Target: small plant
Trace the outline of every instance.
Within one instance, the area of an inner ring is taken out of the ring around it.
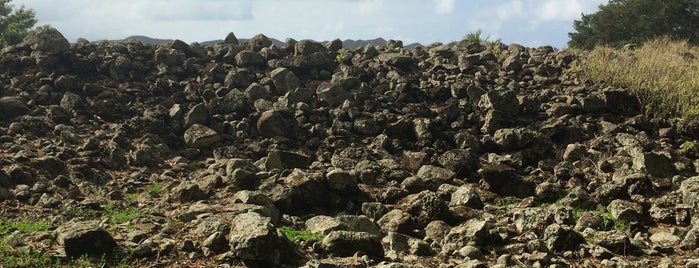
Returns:
[[[335,61],[339,64],[345,63],[344,62],[344,58],[341,54],[337,54],[335,58]]]
[[[479,28],[477,31],[466,34],[463,38],[465,40],[470,41],[474,43],[486,45],[487,44],[498,44],[501,42],[500,39],[496,39],[495,41],[491,41],[490,39],[490,35],[488,35],[484,37],[483,35],[483,31]]]
[[[160,193],[162,189],[162,183],[158,182],[154,182],[152,185],[147,188],[146,187],[146,192],[156,194],[160,194]]]
[[[584,213],[589,211],[583,208],[576,208],[571,211],[571,214],[573,218],[576,222],[580,219],[583,214]]]
[[[110,203],[105,207],[105,211],[106,211],[111,223],[115,225],[128,222],[135,218],[142,216],[145,213],[137,208],[131,207],[119,208],[114,205],[114,203]]]
[[[697,147],[696,143],[692,141],[686,141],[680,145],[680,149],[682,153],[684,153],[687,157],[694,158],[699,158],[699,147]]]
[[[9,219],[5,218],[0,218],[0,236],[4,236],[13,232],[16,230],[22,232],[27,232],[44,231],[48,230],[49,226],[47,222],[43,220],[23,220],[15,222]]]
[[[278,228],[290,241],[303,240],[307,241],[313,239],[320,241],[324,238],[323,234],[314,233],[303,230],[298,230],[292,227],[288,226],[285,226]]]
[[[606,230],[607,229],[611,229],[619,231],[623,231],[625,229],[626,223],[624,220],[618,219],[613,216],[610,211],[605,211],[607,212],[602,213],[603,220],[603,224]]]
[[[505,208],[506,207],[511,207],[517,205],[520,201],[519,199],[512,197],[505,197],[503,198],[502,198],[496,202],[496,206]]]

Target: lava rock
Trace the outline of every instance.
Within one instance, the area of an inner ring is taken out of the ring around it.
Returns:
[[[73,258],[78,258],[86,254],[93,256],[99,256],[111,253],[117,245],[111,234],[99,226],[99,221],[71,221],[65,223],[56,230],[56,235],[59,245],[63,246],[67,256]]]

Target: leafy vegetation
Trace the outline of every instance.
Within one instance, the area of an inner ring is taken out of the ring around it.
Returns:
[[[490,35],[484,36],[483,37],[483,33],[481,29],[478,29],[477,31],[466,34],[463,38],[463,40],[469,41],[475,43],[485,45],[487,44],[500,43],[500,39],[497,39],[493,41],[490,40]]]
[[[113,203],[109,203],[105,208],[106,213],[109,218],[111,223],[115,225],[118,224],[130,222],[133,219],[144,215],[143,211],[137,208],[129,206],[125,207],[118,207]]]
[[[325,236],[322,234],[314,233],[302,230],[298,230],[292,227],[287,226],[283,226],[283,227],[278,228],[286,237],[288,239],[291,241],[302,240],[309,240],[313,239],[321,241]]]
[[[603,219],[603,222],[605,229],[611,229],[619,231],[623,231],[627,223],[623,220],[615,218],[609,211],[605,211],[602,215]]]
[[[15,10],[13,5],[9,4],[10,0],[0,0],[0,46],[12,45],[21,42],[28,32],[37,22],[34,10],[30,9],[26,9],[22,6],[17,10]]]
[[[675,41],[668,37],[650,40],[636,49],[615,48],[608,46],[599,46],[583,57],[576,69],[583,78],[602,83],[615,87],[630,89],[636,96],[647,114],[662,117],[687,117],[699,115],[699,85],[699,47],[691,45],[686,41]]]
[[[695,142],[691,141],[685,141],[684,143],[680,145],[680,149],[682,153],[683,153],[688,157],[695,158],[693,159],[699,158],[699,147]]]
[[[587,49],[591,49],[598,45],[608,45],[618,47],[630,43],[638,44],[646,40],[663,36],[669,36],[676,40],[683,39],[695,44],[699,41],[699,33],[696,29],[696,25],[699,25],[699,2],[695,0],[676,0],[672,1],[660,0],[610,0],[607,5],[599,5],[599,11],[593,14],[583,14],[580,20],[575,20],[573,24],[575,32],[568,34],[571,39],[568,43],[569,47]]]

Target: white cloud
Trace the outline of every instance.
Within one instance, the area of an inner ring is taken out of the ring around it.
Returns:
[[[376,14],[381,11],[384,5],[384,0],[363,0],[359,2],[359,3],[355,5],[354,9],[356,13],[363,15],[371,15]]]
[[[438,14],[449,14],[453,12],[455,8],[455,0],[432,0],[435,4],[435,12]]]
[[[541,21],[553,21],[557,20],[562,21],[571,21],[579,17],[581,12],[583,8],[581,1],[577,0],[573,1],[555,0],[548,0],[541,4],[538,10],[537,19]]]

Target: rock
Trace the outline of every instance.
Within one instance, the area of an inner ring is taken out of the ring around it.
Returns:
[[[233,32],[229,32],[225,38],[224,41],[224,43],[228,44],[237,45],[239,44],[239,41]]]
[[[685,180],[680,184],[679,191],[682,195],[682,202],[687,205],[692,207],[695,212],[699,212],[699,176],[695,176],[689,178]]]
[[[0,97],[0,118],[4,118],[8,119],[27,114],[30,110],[22,99],[18,97],[11,97]]]
[[[303,40],[298,42],[295,44],[295,55],[299,55],[306,56],[319,52],[325,52],[326,50],[325,46],[319,43],[307,40]]]
[[[568,144],[563,154],[563,160],[572,162],[575,161],[579,160],[583,158],[587,152],[587,150],[585,146],[581,144],[577,143],[573,143],[575,144]]]
[[[205,104],[198,104],[193,107],[185,114],[184,118],[185,128],[189,128],[195,124],[205,125],[208,121],[210,116],[208,109]]]
[[[273,44],[272,40],[263,34],[259,34],[257,35],[256,35],[249,41],[251,50],[256,51],[256,52],[262,49],[262,48],[271,46]]]
[[[206,148],[222,140],[222,137],[215,131],[203,125],[198,124],[194,124],[185,131],[184,136],[184,140],[186,144],[190,147],[197,148]]]
[[[323,249],[334,256],[338,256],[345,257],[354,255],[357,252],[362,252],[372,258],[377,259],[383,258],[384,252],[381,242],[381,238],[371,234],[363,232],[341,231],[332,231],[323,239],[322,244]]]
[[[535,138],[535,133],[531,130],[519,128],[506,128],[502,129],[499,129],[495,132],[492,139],[506,151],[510,151],[523,149],[533,143]]]
[[[471,219],[457,226],[453,227],[445,237],[443,241],[444,246],[443,250],[458,250],[468,245],[479,246],[486,245],[491,239],[489,231],[491,225],[486,221],[475,219]]]
[[[117,245],[111,234],[99,226],[99,221],[71,221],[63,224],[55,231],[58,243],[63,247],[67,256],[71,258],[78,258],[86,254],[98,257],[104,254],[110,254]]]
[[[200,189],[198,185],[194,183],[185,181],[186,182],[182,182],[172,190],[172,192],[169,196],[169,200],[182,203],[206,199],[208,197],[206,193]]]
[[[329,188],[343,192],[353,192],[357,190],[356,183],[357,183],[355,177],[351,174],[349,172],[337,169],[335,169],[330,171],[326,174],[326,178]]]
[[[264,265],[277,266],[281,264],[294,264],[300,258],[294,250],[287,239],[275,229],[271,222],[271,219],[254,212],[248,212],[237,215],[233,220],[231,227],[229,239],[231,251],[239,258],[245,261],[252,261]]]
[[[249,50],[243,50],[234,57],[238,67],[251,67],[264,68],[266,65],[266,60],[259,54],[253,51]]]
[[[37,51],[51,55],[55,55],[63,53],[70,49],[70,44],[66,38],[56,29],[52,27],[48,26],[43,26],[35,29],[29,32],[23,40],[23,43],[29,45],[31,49]]]
[[[431,185],[435,186],[435,188],[441,184],[446,182],[455,176],[455,173],[447,169],[431,165],[423,165],[417,172],[416,176]]]
[[[425,236],[424,240],[427,242],[434,243],[441,245],[442,242],[446,235],[450,232],[451,226],[445,222],[441,220],[436,220],[429,223],[425,228]]]
[[[265,163],[265,167],[268,171],[275,169],[284,169],[303,168],[307,167],[310,163],[310,158],[305,155],[293,152],[276,150],[273,150],[268,153]]]
[[[316,90],[316,92],[319,101],[322,101],[333,107],[337,106],[341,104],[346,100],[350,98],[351,94],[340,86],[336,85],[333,85],[329,83],[321,83]]]
[[[479,161],[477,153],[473,150],[469,148],[465,149],[456,149],[448,151],[439,156],[438,161],[440,165],[456,174],[456,176],[464,177],[475,171],[479,168]]]
[[[387,232],[395,232],[407,234],[411,232],[413,223],[411,215],[401,210],[397,209],[393,209],[381,217],[377,222],[377,223],[381,229]]]
[[[300,86],[300,81],[298,77],[292,72],[285,68],[281,67],[274,70],[270,73],[270,77],[275,87],[277,92],[283,94],[296,88]]]
[[[262,113],[259,118],[257,122],[257,128],[259,133],[264,137],[272,138],[273,137],[285,137],[289,135],[288,127],[286,121],[280,113],[273,110],[269,110]]]
[[[397,67],[402,69],[406,69],[411,66],[414,62],[414,60],[412,57],[398,53],[383,53],[378,55],[381,62],[385,63],[385,64]]]
[[[492,110],[497,111],[501,113],[503,117],[511,117],[517,115],[519,112],[519,104],[516,93],[511,90],[491,90],[482,95],[478,105],[483,111]]]
[[[578,233],[571,228],[570,227],[558,224],[554,224],[546,227],[543,237],[545,241],[547,248],[552,251],[560,251],[573,250],[585,241],[581,234]]]
[[[675,168],[671,160],[667,156],[654,152],[642,153],[633,153],[633,168],[641,171],[645,170],[649,175],[656,177],[667,178],[672,176],[676,174]]]
[[[339,221],[343,223],[347,226],[347,230],[352,231],[362,232],[366,232],[374,235],[381,236],[382,232],[380,228],[368,217],[363,215],[339,215],[335,217]]]
[[[450,216],[447,204],[433,192],[428,190],[426,190],[419,193],[409,195],[398,202],[397,207],[398,207],[411,214],[413,219],[414,228],[422,229],[431,221],[439,219],[445,220]]]
[[[313,233],[320,233],[326,235],[333,231],[340,230],[347,230],[347,226],[342,222],[330,216],[318,215],[306,220],[305,224],[306,226],[306,231]]]
[[[630,201],[615,199],[607,206],[607,209],[615,219],[619,219],[625,222],[637,222],[643,220],[643,207],[639,204]]]
[[[478,195],[476,191],[473,186],[467,185],[461,185],[456,191],[451,194],[451,200],[449,204],[451,206],[455,206],[462,205],[477,209],[483,209],[483,203]]]

